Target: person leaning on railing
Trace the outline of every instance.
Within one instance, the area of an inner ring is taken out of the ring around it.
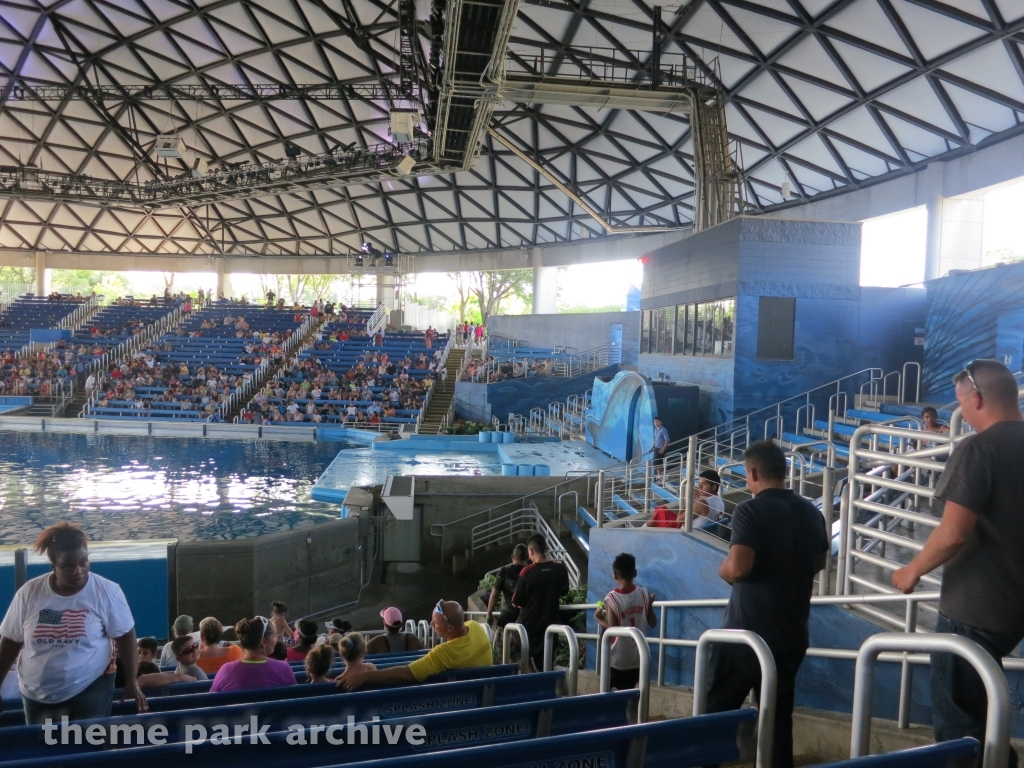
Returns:
[[[935,498],[945,503],[941,523],[930,535],[921,551],[909,564],[893,573],[893,584],[908,595],[924,575],[944,564],[936,631],[962,635],[980,644],[999,664],[1024,638],[1024,523],[1021,506],[1024,493],[1024,416],[1020,410],[1018,385],[1012,373],[996,360],[974,360],[953,378],[963,418],[977,432],[956,446],[936,487]],[[931,667],[933,726],[937,742],[969,736],[982,740],[987,706],[985,687],[971,665],[948,654],[932,654]],[[1017,754],[1011,748],[1009,766],[1017,766]]]
[[[431,626],[444,642],[434,647],[424,656],[407,665],[395,666],[379,670],[347,671],[336,679],[336,685],[350,691],[367,684],[382,685],[407,685],[423,681],[432,676],[449,670],[489,666],[494,662],[491,647],[484,627],[474,621],[467,621],[462,607],[458,602],[440,600],[432,613]]]

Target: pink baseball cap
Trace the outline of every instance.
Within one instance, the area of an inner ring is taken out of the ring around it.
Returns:
[[[397,626],[402,624],[403,619],[401,611],[395,607],[388,607],[381,611],[380,614],[385,624],[389,626]]]

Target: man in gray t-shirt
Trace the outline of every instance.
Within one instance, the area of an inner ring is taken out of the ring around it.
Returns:
[[[945,503],[941,524],[931,534],[921,552],[906,566],[893,574],[893,584],[904,593],[911,593],[922,576],[945,564],[940,595],[937,631],[959,634],[978,643],[999,662],[1024,639],[1024,471],[1024,419],[1019,408],[1017,382],[1007,368],[995,360],[977,360],[953,377],[965,421],[978,432],[962,441],[952,453],[936,489],[936,498]],[[933,654],[931,669],[933,725],[937,742],[969,736],[983,740],[987,698],[980,678],[967,663],[948,654]],[[1016,753],[1011,749],[1009,766],[1017,765]]]

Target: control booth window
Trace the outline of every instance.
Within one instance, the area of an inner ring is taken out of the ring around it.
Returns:
[[[787,297],[769,297],[761,296],[759,300],[757,340],[757,360],[767,360],[788,361],[794,359],[795,298]]]
[[[643,310],[641,320],[641,352],[655,354],[672,354],[673,348],[673,335],[675,323],[675,307],[667,307],[651,310]]]
[[[676,316],[674,354],[683,355],[731,357],[734,353],[735,327],[735,299],[731,298],[708,302],[680,305],[676,307]]]

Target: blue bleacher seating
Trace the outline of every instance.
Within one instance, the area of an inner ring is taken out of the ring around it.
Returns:
[[[221,373],[234,377],[255,374],[259,367],[254,359],[268,355],[262,350],[249,354],[245,351],[246,344],[260,344],[251,337],[253,332],[280,334],[283,340],[298,329],[306,315],[306,311],[280,310],[233,303],[219,303],[212,307],[189,314],[173,332],[152,339],[144,353],[152,354],[161,367],[186,365],[190,374],[180,377],[183,383],[189,383],[189,377],[197,368],[213,366]],[[108,419],[161,419],[194,421],[203,419],[199,407],[182,407],[185,396],[178,396],[175,403],[160,404],[151,401],[168,390],[166,386],[139,389],[136,393],[144,401],[150,401],[150,408],[137,408],[120,401],[109,402],[103,406],[96,404],[89,406],[89,416]],[[239,338],[234,324],[225,325],[223,321],[229,314],[233,318],[244,317],[249,326],[247,336]],[[202,324],[211,322],[215,326],[203,329]],[[199,332],[202,336],[189,336]]]
[[[514,750],[500,744],[422,754],[379,761],[346,763],[348,768],[450,768],[454,765],[512,768],[536,765],[599,768],[618,766],[638,768],[685,768],[734,762],[741,756],[741,744],[746,743],[757,714],[754,709],[741,709],[731,712],[570,734],[519,742]]]
[[[562,672],[540,673],[530,677],[528,683],[515,675],[519,665],[510,664],[450,671],[425,681],[422,696],[425,702],[435,701],[432,697],[449,695],[462,696],[467,700],[482,701],[485,689],[489,689],[491,698],[512,702],[530,699],[517,697],[539,689],[553,697],[555,683],[562,678]],[[198,708],[217,708],[218,712],[231,705],[264,703],[327,696],[338,693],[333,683],[278,688],[154,697],[148,698],[150,712],[184,712]],[[23,712],[17,710],[9,711],[5,710],[0,716],[0,726],[16,726],[24,724]],[[136,711],[134,701],[115,701],[112,714],[130,716]],[[434,687],[434,683],[455,686],[449,689]]]
[[[973,765],[980,752],[980,746],[977,740],[970,738],[962,738],[951,741],[889,753],[866,756],[827,764],[828,768],[958,768]]]
[[[627,725],[627,707],[640,696],[636,690],[560,699],[538,699],[520,703],[465,710],[418,714],[385,720],[392,734],[401,734],[414,725],[420,725],[425,733],[423,745],[413,745],[403,736],[391,745],[382,733],[377,744],[344,744],[345,761],[379,759],[449,749],[454,745],[500,743],[555,736]],[[307,744],[302,748],[286,743],[290,724],[315,725],[345,724],[350,714],[355,722],[367,722],[367,710],[345,704],[343,696],[318,711],[282,712],[280,719],[266,720],[262,710],[255,712],[261,726],[269,725],[267,743],[251,744],[247,738],[229,748],[209,743],[187,746],[183,722],[168,730],[169,745],[100,752],[100,747],[88,745],[45,745],[38,728],[25,731],[25,739],[13,744],[13,739],[5,739],[2,765],[44,765],[40,760],[53,760],[47,766],[74,765],[135,766],[140,761],[148,768],[176,768],[189,750],[193,760],[207,760],[221,768],[244,768],[254,761],[267,761],[276,767],[289,766],[296,768],[337,763],[339,745],[328,742],[322,729],[315,744]],[[400,699],[403,689],[391,689],[394,699]]]
[[[58,301],[51,301],[46,297],[38,297],[31,295],[19,297],[0,314],[0,350],[12,349],[16,351],[29,343],[30,330],[35,329],[52,328],[81,307],[83,302],[73,300],[69,297],[63,297]]]

